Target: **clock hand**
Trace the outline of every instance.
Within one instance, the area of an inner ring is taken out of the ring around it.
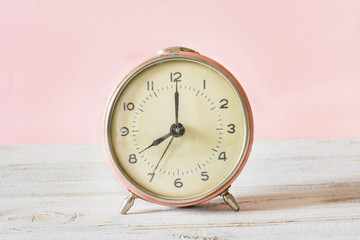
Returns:
[[[160,163],[168,149],[174,138],[174,137],[173,135],[170,141],[164,151],[161,157],[157,163],[157,164],[154,169],[153,172],[153,174],[158,167]]]
[[[176,89],[174,97],[175,95],[175,121],[177,125],[178,123],[178,116],[179,104],[179,100],[178,85],[178,81],[176,81]]]
[[[147,147],[138,153],[140,154],[144,151],[151,147],[159,145],[159,144],[169,137],[173,135],[171,132],[153,141],[152,144]]]

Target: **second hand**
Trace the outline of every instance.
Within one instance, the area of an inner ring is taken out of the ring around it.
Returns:
[[[168,149],[174,138],[174,137],[173,135],[170,141],[164,151],[161,157],[158,162],[153,171],[153,174],[155,172],[164,156]]]

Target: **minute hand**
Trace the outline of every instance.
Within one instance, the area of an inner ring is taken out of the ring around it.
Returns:
[[[173,135],[172,134],[171,132],[153,141],[152,144],[147,147],[138,153],[140,154],[144,151],[151,147],[159,145],[159,144],[169,137]]]
[[[175,95],[175,121],[177,125],[178,123],[178,118],[179,102],[179,96],[177,82],[176,80],[176,89],[174,97]]]

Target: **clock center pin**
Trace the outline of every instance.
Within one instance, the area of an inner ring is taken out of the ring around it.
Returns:
[[[184,126],[180,123],[175,123],[173,124],[172,124],[170,128],[170,133],[171,131],[172,136],[177,137],[181,137],[183,134],[184,136],[185,130]]]

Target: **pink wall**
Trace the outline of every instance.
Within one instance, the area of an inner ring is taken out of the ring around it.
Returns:
[[[56,1],[0,0],[0,145],[21,144],[86,143],[99,143],[101,134],[101,119],[107,97],[120,79],[136,64],[162,48],[174,45],[183,45],[194,49],[220,62],[236,75],[247,92],[252,104],[255,118],[255,137],[260,138],[356,137],[360,137],[360,1],[353,0],[259,1],[208,1],[178,1],[110,0],[104,1],[86,0]]]

